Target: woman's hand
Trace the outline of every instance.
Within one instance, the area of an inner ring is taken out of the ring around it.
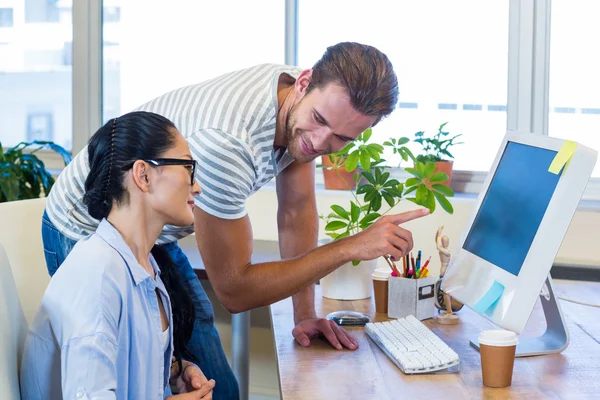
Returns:
[[[212,399],[212,391],[215,385],[214,379],[208,380],[202,372],[199,367],[194,364],[184,360],[182,362],[183,373],[177,376],[178,371],[176,363],[171,372],[171,376],[175,377],[177,378],[171,378],[170,382],[176,392],[181,394],[167,397],[172,400],[197,399],[207,400]]]

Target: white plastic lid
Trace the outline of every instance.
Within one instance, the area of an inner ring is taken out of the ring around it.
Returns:
[[[372,278],[375,280],[389,280],[390,275],[392,271],[388,268],[376,268],[372,274]]]
[[[496,346],[501,347],[506,347],[516,345],[518,344],[518,337],[516,333],[510,331],[502,330],[487,330],[481,332],[478,338],[478,341],[480,345]]]

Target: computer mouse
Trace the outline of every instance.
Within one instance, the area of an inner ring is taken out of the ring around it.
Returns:
[[[326,319],[334,321],[337,325],[344,326],[363,326],[370,321],[369,316],[359,312],[348,310],[342,310],[334,312],[327,314]]]

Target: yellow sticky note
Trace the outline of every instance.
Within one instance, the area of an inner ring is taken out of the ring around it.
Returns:
[[[559,174],[564,165],[569,162],[575,151],[577,146],[576,142],[569,141],[565,141],[563,145],[553,160],[548,170],[550,172],[555,174]]]

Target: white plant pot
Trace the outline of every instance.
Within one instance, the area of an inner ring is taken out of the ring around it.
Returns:
[[[365,299],[371,297],[373,288],[372,279],[372,274],[377,264],[377,260],[361,261],[357,266],[353,266],[351,262],[345,264],[320,280],[322,296],[327,298],[341,300],[354,300]]]

